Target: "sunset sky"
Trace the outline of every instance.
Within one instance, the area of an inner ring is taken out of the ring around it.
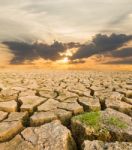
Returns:
[[[62,0],[0,0],[0,68],[19,67],[32,67],[66,69],[86,69],[91,68],[112,69],[121,69],[132,70],[132,0]]]

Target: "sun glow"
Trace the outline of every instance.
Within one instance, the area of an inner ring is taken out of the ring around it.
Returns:
[[[62,56],[68,57],[73,56],[73,54],[77,52],[78,48],[70,48],[72,49],[68,49],[65,51],[67,52],[59,53],[61,57]]]
[[[57,61],[57,63],[62,64],[68,64],[70,60],[69,59],[68,57],[64,57],[63,59]]]
[[[68,57],[66,57],[61,61],[64,63],[68,63],[69,61]]]

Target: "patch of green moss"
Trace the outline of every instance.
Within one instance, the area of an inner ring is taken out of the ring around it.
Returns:
[[[107,123],[111,125],[113,125],[119,128],[124,129],[122,128],[127,128],[127,127],[126,123],[125,123],[118,118],[116,117],[110,117],[109,119],[108,117]]]
[[[101,122],[100,112],[88,112],[90,113],[85,113],[74,117],[74,119],[81,121],[82,123],[91,127],[92,127],[97,130],[100,128],[100,120]]]

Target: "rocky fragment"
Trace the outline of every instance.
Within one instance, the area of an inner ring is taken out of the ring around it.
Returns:
[[[27,90],[22,91],[19,93],[19,97],[29,96],[30,95],[31,96],[35,96],[36,95],[36,91],[35,90],[31,90],[27,89]]]
[[[38,126],[52,121],[53,120],[57,119],[57,117],[54,112],[37,112],[32,116],[30,118],[30,125],[33,126]]]
[[[121,112],[128,114],[128,115],[132,116],[132,105],[129,104],[125,102],[119,100],[113,99],[106,99],[105,102],[106,107],[108,108],[112,108]]]
[[[79,96],[84,96],[91,97],[91,91],[87,89],[79,90],[81,89],[70,89],[69,91],[74,93],[78,95]]]
[[[74,141],[69,130],[65,127],[62,125],[61,125],[59,121],[54,121],[52,122],[36,128],[34,128],[34,132],[37,136],[38,134],[38,139],[37,143],[38,145],[38,149],[41,149],[45,147],[45,149],[54,150],[52,149],[59,150],[75,150],[76,148],[75,142]],[[26,136],[22,133],[24,138],[26,139]]]
[[[72,132],[75,138],[78,142],[78,143],[82,143],[85,139],[93,140],[96,139],[104,141],[128,141],[128,142],[132,141],[132,122],[131,117],[112,109],[106,109],[105,111],[93,112],[87,113],[77,116],[73,117],[71,124],[72,128]]]
[[[40,90],[38,91],[40,96],[48,98],[53,98],[53,100],[56,96],[57,98],[57,93],[55,91],[49,90]]]
[[[126,97],[131,98],[132,98],[132,88],[131,90],[127,90],[125,94],[126,94]]]
[[[20,135],[16,135],[13,139],[8,142],[2,143],[0,143],[0,149],[3,150],[39,150],[37,148],[33,148],[35,147],[32,145],[33,144],[29,142],[24,140]]]
[[[60,101],[61,102],[62,102],[69,98],[77,98],[78,97],[77,94],[70,92],[69,92],[65,90],[62,91],[61,92],[60,90],[59,95],[56,99]]]
[[[4,120],[8,115],[8,113],[6,112],[0,111],[0,121]]]
[[[38,109],[37,107],[38,111],[48,111],[56,109],[59,104],[60,103],[56,100],[52,99],[48,99],[46,102],[39,106],[38,105]]]
[[[80,105],[81,103],[82,107],[83,105],[84,111],[99,111],[101,108],[100,103],[98,98],[82,97],[79,97],[79,101],[78,99]]]
[[[70,111],[65,110],[61,109],[57,109],[53,110],[53,111],[61,122],[61,123],[65,125],[69,125],[71,117],[72,117],[72,112]]]
[[[110,71],[74,70],[53,70],[55,71],[39,69],[35,70],[24,70],[20,71],[8,70],[4,70],[0,71],[0,150],[61,150],[72,150],[76,149],[75,143],[72,137],[73,135],[77,145],[77,149],[82,150],[91,149],[116,150],[131,150],[132,136],[132,73],[129,71]],[[70,129],[73,132],[71,137]]]
[[[24,128],[24,124],[26,123],[27,119],[28,116],[26,112],[25,113],[21,113],[13,112],[15,113],[11,113],[7,119],[6,119],[2,122],[0,122],[0,142],[4,142],[11,139],[12,138],[17,134],[23,130]]]
[[[21,120],[24,124],[25,122],[26,121],[28,117],[28,113],[26,112],[14,112],[10,113],[7,119],[3,121],[11,122],[12,121],[16,121]]]
[[[8,142],[2,143],[0,145],[1,150],[39,150],[76,150],[76,145],[71,135],[70,130],[69,130],[65,127],[62,125],[61,125],[59,121],[53,121],[55,122],[48,123],[39,127],[33,127],[27,128],[23,131],[22,131],[21,135],[22,136],[18,135]]]
[[[1,102],[5,101],[16,100],[18,96],[18,91],[11,89],[5,89],[1,91],[0,94],[0,100]]]
[[[123,150],[123,149],[127,150],[131,150],[132,148],[132,143],[130,142],[117,142],[109,143],[105,143],[101,141],[96,140],[92,141],[90,141],[86,140],[86,142],[85,140],[82,146],[82,150],[96,150],[94,149],[99,150]]]
[[[83,107],[80,105],[75,101],[71,102],[72,101],[67,102],[69,101],[65,102],[63,102],[59,104],[58,108],[66,110],[71,111],[74,115],[79,114],[83,112],[84,112]]]
[[[132,105],[132,98],[123,97],[123,99],[122,100],[127,103]]]
[[[11,101],[0,102],[0,111],[12,112],[16,112],[17,110],[17,102],[15,100],[11,100]]]
[[[20,97],[19,100],[22,105],[21,104],[20,110],[23,111],[28,111],[29,113],[33,113],[34,110],[38,108],[36,107],[41,104],[47,100],[48,99],[36,96],[23,96],[25,97]]]
[[[93,141],[85,140],[81,147],[82,150],[104,150],[104,143],[101,141],[95,140]]]

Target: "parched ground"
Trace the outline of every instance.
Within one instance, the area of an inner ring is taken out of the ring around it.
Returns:
[[[39,71],[20,72],[13,71],[7,72],[0,72],[0,150],[132,150],[132,72],[111,72],[89,71]]]

